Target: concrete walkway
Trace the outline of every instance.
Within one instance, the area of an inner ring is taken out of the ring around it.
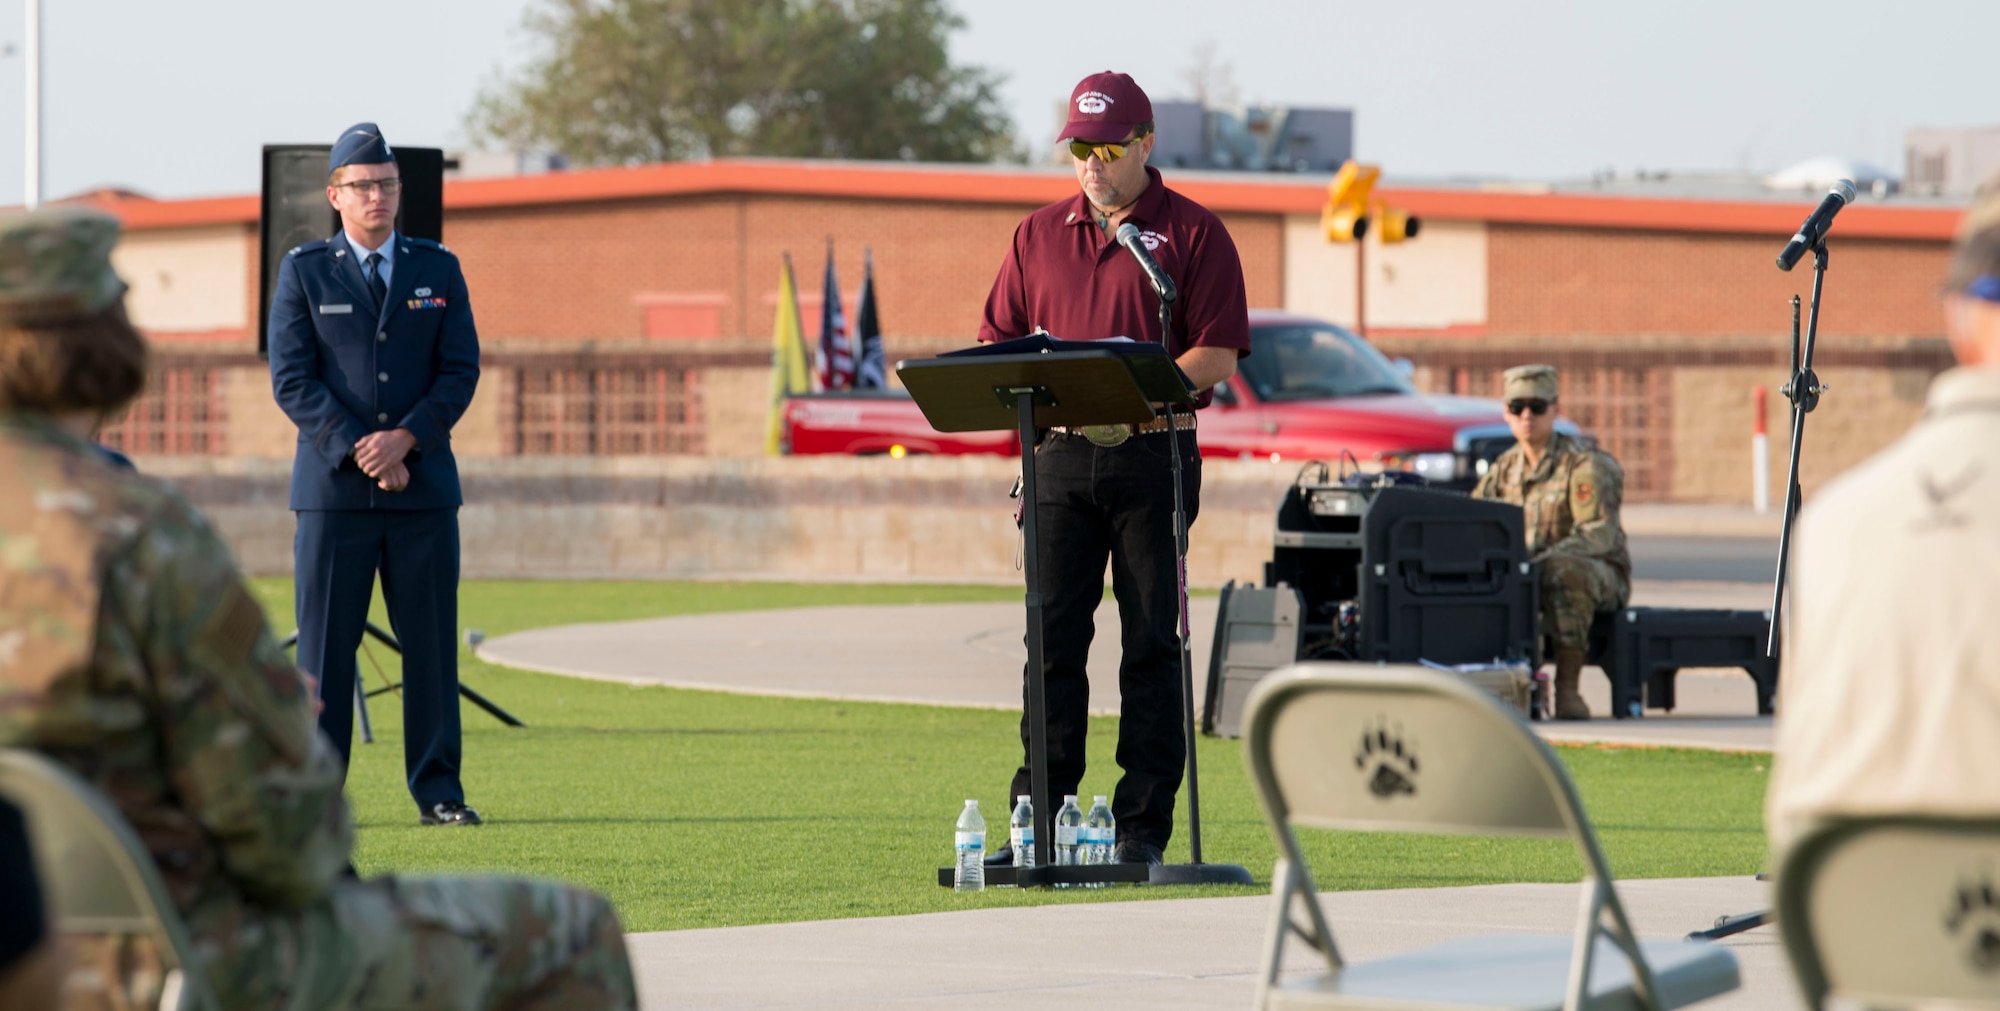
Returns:
[[[1270,899],[1240,897],[1061,905],[639,934],[628,937],[646,1009],[895,1006],[1012,1009],[1080,999],[1097,1011],[1247,1008],[1252,998]],[[588,678],[764,694],[1018,709],[1024,651],[1019,604],[956,604],[894,607],[835,607],[697,616],[537,630],[491,639],[478,649],[482,659],[504,665]],[[1333,893],[1326,904],[1345,957],[1360,961],[1458,937],[1489,932],[1568,933],[1573,929],[1578,890],[1574,885],[1518,885]],[[1754,687],[1741,672],[1694,672],[1680,677],[1676,713],[1578,724],[1537,724],[1549,739],[1769,751],[1772,720],[1755,716]],[[1766,886],[1743,877],[1622,882],[1617,886],[1642,937],[1670,938],[1767,905]],[[1801,1007],[1773,929],[1765,928],[1729,940],[1743,976],[1743,988],[1701,1006],[1734,1011],[1785,1011]],[[1756,609],[1769,605],[1755,584],[1641,583],[1635,587],[1635,604]],[[1101,631],[1092,651],[1094,709],[1115,712],[1116,636]],[[1196,599],[1190,612],[1198,694],[1204,681],[1216,600]],[[1599,713],[1608,711],[1608,683],[1595,672],[1586,675],[1585,695]],[[1294,943],[1287,964],[1302,972],[1314,968],[1308,953]],[[1098,613],[1099,630],[1116,630],[1115,606],[1108,602]]]
[[[648,1010],[904,1006],[1003,1011],[1062,1004],[1100,1011],[1170,1011],[1174,1009],[1249,1009],[1272,900],[1261,896],[1042,906],[633,935],[628,941]],[[1573,930],[1580,893],[1577,885],[1523,884],[1329,894],[1323,901],[1344,958],[1356,963],[1458,937],[1495,933],[1567,934]],[[1674,938],[1711,925],[1716,915],[1762,908],[1766,887],[1747,877],[1618,882],[1617,890],[1642,938]],[[1766,927],[1724,941],[1738,959],[1742,988],[1698,1006],[1716,1011],[1788,1011],[1802,1007],[1774,932]],[[1287,947],[1285,966],[1304,973],[1317,968],[1310,950],[1295,942]]]
[[[540,629],[489,639],[477,651],[482,659],[506,666],[595,679],[761,694],[1016,709],[1021,706],[1021,671],[1025,662],[1023,606],[1012,602],[870,607],[830,607],[702,615]],[[1643,719],[1536,725],[1551,740],[1770,750],[1771,719],[1756,716],[1754,683],[1740,671],[1686,671],[1677,680],[1675,712],[1652,711]],[[1749,583],[1640,583],[1634,589],[1634,604],[1660,606],[1767,608],[1763,588]],[[1117,614],[1109,595],[1097,615],[1099,633],[1091,651],[1093,711],[1117,712]],[[1197,712],[1202,705],[1217,599],[1195,598],[1190,607]],[[1586,672],[1583,691],[1594,712],[1609,713],[1609,681],[1594,669]]]

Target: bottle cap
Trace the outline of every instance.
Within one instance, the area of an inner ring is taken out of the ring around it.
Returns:
[[[1094,795],[1094,804],[1105,804],[1107,801],[1106,795]]]
[[[1077,795],[1065,795],[1065,802],[1073,804],[1077,799]]]
[[[1031,795],[1017,795],[1017,803],[1028,803],[1031,799]]]
[[[977,808],[979,802],[975,799],[968,799],[965,801],[967,808]]]

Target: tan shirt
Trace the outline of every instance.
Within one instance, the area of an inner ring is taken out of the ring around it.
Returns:
[[[1961,368],[1940,376],[1931,387],[1925,416],[1907,435],[1816,494],[1798,523],[1787,593],[1787,620],[1776,734],[1778,755],[1767,796],[1767,822],[1774,851],[1781,850],[1817,817],[1831,814],[1910,813],[1989,816],[2000,814],[2000,369]]]

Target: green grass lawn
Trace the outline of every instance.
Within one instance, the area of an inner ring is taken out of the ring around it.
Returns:
[[[1019,757],[1015,714],[967,709],[758,697],[591,682],[496,668],[461,654],[463,680],[530,724],[508,729],[469,705],[464,709],[467,798],[489,821],[477,830],[420,829],[403,780],[399,708],[388,695],[373,700],[376,744],[357,745],[348,788],[361,830],[356,862],[364,874],[493,871],[564,878],[602,890],[616,900],[629,930],[644,931],[1030,904],[1259,893],[1258,888],[1113,888],[1086,892],[997,889],[966,896],[936,886],[934,869],[949,862],[952,825],[966,797],[978,797],[995,839],[1004,833],[1008,780]],[[1763,756],[1660,749],[1562,748],[1558,752],[1571,770],[1619,878],[1752,874],[1765,857],[1760,814],[1768,762]],[[840,604],[1019,600],[1012,588],[758,584],[467,582],[461,590],[461,623],[494,635],[530,627],[701,612]],[[1356,889],[1580,879],[1581,866],[1568,842],[1316,832],[1305,840],[1324,888]],[[1205,858],[1244,865],[1267,883],[1275,851],[1250,789],[1239,742],[1203,738],[1200,746]],[[1116,720],[1091,722],[1089,792],[1111,792]],[[281,631],[291,628],[289,582],[261,579],[256,586]],[[1186,859],[1184,821],[1168,859]],[[394,675],[393,659],[377,647],[371,656]],[[365,657],[361,669],[372,688],[379,680]]]

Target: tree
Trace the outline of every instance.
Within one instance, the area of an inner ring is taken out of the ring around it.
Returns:
[[[1209,41],[1194,47],[1191,65],[1182,72],[1182,79],[1188,88],[1192,99],[1205,109],[1233,105],[1238,98],[1231,64],[1218,58],[1215,42]]]
[[[475,140],[493,139],[519,149],[554,149],[580,164],[625,164],[715,156],[752,156],[959,161],[1019,160],[1010,122],[996,94],[998,77],[986,69],[951,65],[945,38],[964,23],[940,0],[548,0],[524,22],[544,51],[513,80],[503,80],[483,91],[466,123]]]

